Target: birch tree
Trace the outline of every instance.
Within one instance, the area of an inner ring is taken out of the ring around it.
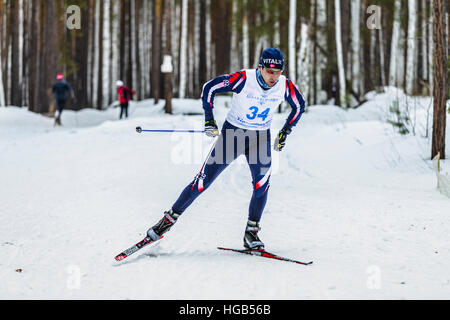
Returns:
[[[138,52],[137,45],[138,47],[137,31],[136,24],[138,19],[137,18],[136,9],[137,5],[136,0],[130,0],[130,38],[131,60],[131,67],[132,81],[129,85],[134,89],[138,90],[138,95],[140,90],[140,89],[138,84],[140,80],[139,69],[138,65],[140,61],[139,62]]]
[[[161,53],[161,32],[162,10],[162,0],[155,0],[154,17],[153,29],[152,56],[152,70],[151,74],[152,84],[152,93],[154,100],[155,105],[159,102],[160,94],[160,75]]]
[[[428,30],[428,56],[427,54],[428,60],[428,79],[430,87],[433,88],[433,54],[434,50],[433,39],[433,30],[434,22],[433,24],[434,16],[433,5],[430,0],[429,9]]]
[[[203,83],[200,83],[198,75],[200,72],[200,64],[202,63],[200,60],[200,27],[201,18],[200,20],[201,11],[201,7],[200,0],[195,0],[195,17],[194,50],[195,71],[194,92],[194,97],[199,97]]]
[[[152,56],[151,44],[151,40],[153,35],[153,16],[151,8],[152,3],[148,1],[145,1],[145,9],[146,13],[145,17],[146,25],[145,32],[146,30],[145,41],[146,45],[145,46],[146,50],[145,51],[145,61],[146,67],[145,69],[146,97],[150,97],[152,88],[151,87],[151,80],[150,75]]]
[[[343,56],[342,42],[341,31],[341,19],[340,0],[335,0],[335,18],[336,22],[335,26],[336,38],[336,45],[338,64],[339,86],[339,90],[340,106],[347,106],[346,99],[346,89],[345,74]]]
[[[385,50],[384,43],[383,30],[381,27],[378,31],[379,40],[380,52],[379,58],[380,58],[381,79],[381,86],[387,85],[386,84],[385,75]]]
[[[212,56],[212,49],[213,47],[211,43],[212,39],[211,30],[211,16],[210,14],[211,0],[206,0],[206,33],[205,37],[206,47],[206,61],[207,79],[211,78],[214,73],[212,69],[213,69]]]
[[[311,46],[308,35],[309,27],[306,23],[302,23],[300,31],[300,46],[297,63],[298,77],[298,84],[301,89],[305,92],[309,92],[310,81],[309,72],[308,73],[310,62],[310,50]]]
[[[165,6],[164,16],[165,30],[165,41],[164,56],[164,60],[163,64],[172,64],[171,45],[171,27],[170,29],[171,23],[171,3],[166,1]],[[163,70],[164,74],[164,84],[165,112],[171,115],[172,111],[172,98],[173,94],[172,87],[172,71],[169,67],[168,70]],[[165,68],[169,66],[164,65]]]
[[[230,56],[230,70],[238,70],[239,66],[239,44],[238,29],[239,22],[233,17],[238,15],[239,14],[238,5],[238,1],[234,0],[232,6],[232,17],[233,15],[232,24],[232,33],[231,37]]]
[[[296,82],[296,27],[296,0],[290,0],[289,11],[289,59],[290,63],[288,63],[289,69],[289,77],[295,84]]]
[[[428,56],[427,58],[428,53],[427,49],[428,43],[428,36],[427,38],[428,32],[427,23],[428,17],[426,11],[427,13],[427,1],[425,0],[420,0],[421,2],[422,13],[421,24],[420,28],[422,32],[421,40],[422,46],[421,45],[422,67],[422,72],[421,77],[424,79],[428,79]]]
[[[316,24],[314,40],[314,50],[315,54],[314,65],[315,72],[316,74],[314,78],[315,80],[315,87],[314,85],[316,103],[324,103],[326,100],[326,96],[322,89],[323,85],[323,81],[322,77],[323,71],[326,67],[327,63],[327,57],[325,53],[325,49],[327,46],[327,41],[326,28],[327,24],[326,5],[326,0],[316,0],[316,6],[317,6],[315,14],[316,16]]]
[[[399,49],[398,51],[400,36],[400,28],[401,30],[400,20],[401,0],[395,0],[394,10],[394,14],[393,29],[391,43],[390,61],[389,78],[389,86],[397,86],[397,72],[399,57]]]
[[[361,92],[361,84],[362,82],[360,72],[360,52],[361,48],[360,33],[360,20],[361,4],[361,0],[352,0],[351,3],[351,51],[352,55],[351,64],[351,69],[352,89],[354,93],[358,95],[358,99]]]
[[[5,100],[4,90],[3,79],[2,57],[2,53],[1,42],[0,44],[0,107],[4,106],[6,105]],[[1,15],[1,10],[0,13]]]
[[[206,44],[206,0],[200,0],[200,17],[199,46],[199,58],[201,62],[199,66],[199,72],[198,76],[200,85],[203,85],[207,80],[207,66],[206,59],[207,61]]]
[[[406,72],[406,92],[409,94],[413,94],[414,89],[414,85],[416,77],[417,59],[417,53],[416,49],[417,45],[416,31],[417,13],[417,0],[408,0],[408,22],[407,49]]]
[[[111,91],[114,86],[115,81],[119,80],[120,69],[119,66],[119,51],[120,53],[119,47],[119,43],[117,35],[119,34],[119,2],[114,0],[110,2],[111,8],[110,7],[111,12],[111,28],[112,32],[111,37],[111,57],[112,55],[111,61],[112,65],[111,72]],[[115,99],[116,95],[112,95],[111,99]]]
[[[188,15],[188,0],[182,0],[182,16],[181,33],[180,56],[180,74],[179,97],[184,99],[186,92],[186,71],[187,73],[186,64],[187,42]]]
[[[246,69],[250,67],[250,63],[249,42],[249,36],[248,15],[248,0],[243,0],[243,7],[242,28],[242,36],[243,64],[243,68]]]

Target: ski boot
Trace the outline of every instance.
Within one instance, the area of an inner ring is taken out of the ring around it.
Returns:
[[[259,226],[259,223],[252,221],[248,220],[248,222],[245,230],[244,239],[244,246],[246,249],[253,250],[264,250],[264,244],[259,238],[257,234],[261,229]]]
[[[164,217],[155,225],[147,231],[147,236],[151,238],[151,239],[155,241],[160,239],[163,234],[170,230],[171,227],[176,223],[177,219],[180,216],[171,209],[168,211],[164,212]]]

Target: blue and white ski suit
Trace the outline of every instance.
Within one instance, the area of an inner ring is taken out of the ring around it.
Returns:
[[[267,200],[271,170],[271,146],[270,127],[274,113],[282,101],[287,101],[292,109],[283,127],[290,129],[296,125],[305,109],[305,100],[303,96],[292,82],[282,75],[274,86],[266,90],[260,85],[261,77],[257,69],[248,69],[215,78],[204,84],[202,92],[202,100],[206,121],[214,119],[213,113],[214,97],[216,93],[233,92],[232,105],[218,137],[202,167],[192,182],[187,185],[171,208],[177,213],[182,214],[197,197],[205,191],[225,168],[240,155],[244,154],[250,167],[253,181],[253,192],[249,208],[249,220],[259,222]]]

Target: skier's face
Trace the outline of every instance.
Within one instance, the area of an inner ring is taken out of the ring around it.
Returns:
[[[270,86],[274,86],[277,82],[282,73],[283,70],[279,69],[274,69],[262,67],[259,67],[261,74],[266,84]]]

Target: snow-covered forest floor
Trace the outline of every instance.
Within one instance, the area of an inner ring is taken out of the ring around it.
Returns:
[[[288,257],[315,262],[307,266],[220,251],[217,246],[241,247],[252,188],[250,172],[244,158],[236,160],[185,213],[162,241],[135,254],[122,262],[115,262],[114,256],[141,239],[147,229],[159,220],[198,171],[213,140],[201,134],[136,133],[135,126],[151,129],[202,129],[203,117],[199,100],[173,100],[176,116],[162,113],[163,100],[156,106],[149,100],[131,104],[129,119],[118,121],[119,109],[64,111],[62,118],[63,127],[53,128],[53,120],[16,107],[0,108],[0,299],[448,299],[450,290],[450,200],[436,190],[436,176],[429,159],[431,152],[431,113],[428,118],[429,134],[426,138],[427,111],[432,111],[429,98],[407,98],[394,87],[381,94],[368,93],[369,102],[357,109],[347,111],[334,106],[310,106],[289,138],[282,153],[273,152],[273,168],[269,198],[261,223],[261,237],[268,250]],[[402,114],[409,114],[408,134],[402,136],[388,120],[394,121],[398,117],[390,110],[397,100]],[[230,101],[230,97],[216,97],[215,119],[222,125]],[[273,135],[281,128],[287,114],[275,115],[272,127]],[[199,113],[187,117],[186,112]]]

